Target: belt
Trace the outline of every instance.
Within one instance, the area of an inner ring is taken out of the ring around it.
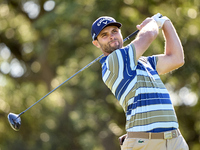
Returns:
[[[127,134],[127,138],[136,138],[151,139],[170,139],[175,138],[179,136],[181,134],[179,130],[174,130],[170,131],[157,133],[145,132],[128,132]]]

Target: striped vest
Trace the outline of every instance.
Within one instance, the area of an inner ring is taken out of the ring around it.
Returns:
[[[126,132],[162,132],[178,128],[178,124],[176,115],[168,92],[160,78],[156,70],[157,57],[153,56],[149,57],[142,57],[138,60],[136,60],[134,44],[131,44],[123,48],[116,50],[109,55],[102,58],[100,61],[102,65],[102,78],[104,82],[112,92],[118,100],[120,104],[123,108],[126,114]]]

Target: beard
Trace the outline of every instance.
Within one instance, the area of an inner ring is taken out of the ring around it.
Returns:
[[[101,47],[101,48],[104,52],[109,53],[109,54],[118,49],[122,48],[122,42],[121,42],[118,40],[115,39],[111,41],[106,44],[103,44],[99,43]]]

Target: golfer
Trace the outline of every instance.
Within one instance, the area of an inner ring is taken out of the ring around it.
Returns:
[[[181,134],[178,128],[179,128],[177,117],[168,92],[161,80],[159,76],[174,70],[180,67],[184,64],[184,55],[182,46],[180,40],[172,23],[167,17],[159,18],[160,14],[159,13],[150,18],[146,18],[140,25],[137,25],[138,30],[140,30],[136,38],[131,43],[126,46],[123,46],[123,39],[120,28],[123,25],[111,17],[103,16],[94,21],[91,32],[94,45],[102,51],[105,56],[100,61],[102,65],[102,79],[115,96],[124,110],[126,117],[126,131],[127,133],[119,138],[122,150],[188,150],[188,146]],[[160,54],[146,57],[142,56],[151,44],[156,38],[159,33],[159,29],[163,30],[163,34],[165,41],[165,45],[163,54]]]

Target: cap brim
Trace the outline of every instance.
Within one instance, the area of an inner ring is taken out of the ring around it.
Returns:
[[[108,26],[117,26],[119,29],[122,25],[122,24],[118,22],[111,22],[113,23],[109,23],[102,28],[104,28]]]

